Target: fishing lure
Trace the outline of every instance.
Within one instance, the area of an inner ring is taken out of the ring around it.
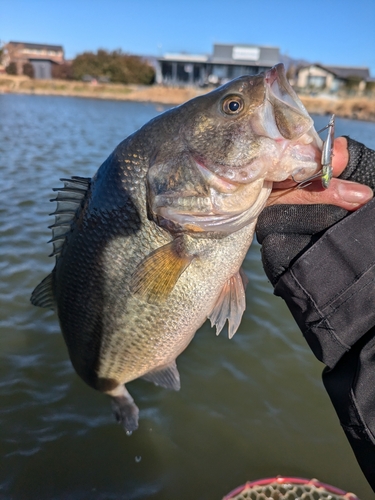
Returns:
[[[310,185],[312,180],[316,178],[320,177],[322,185],[326,190],[328,188],[333,175],[332,161],[333,153],[334,133],[335,119],[335,115],[333,114],[328,124],[322,129],[318,131],[319,135],[323,131],[328,129],[327,137],[323,144],[321,160],[322,167],[320,171],[307,179],[301,182],[299,182],[297,188],[302,189]]]

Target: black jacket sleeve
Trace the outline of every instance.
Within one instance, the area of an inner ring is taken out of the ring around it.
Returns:
[[[262,247],[262,259],[267,274],[275,288],[275,294],[283,298],[286,302],[315,356],[326,365],[323,374],[323,382],[334,406],[342,426],[368,482],[375,492],[375,199],[356,212],[349,214],[336,207],[322,206],[276,206],[268,208],[261,215],[257,235]],[[341,178],[364,182],[374,189],[375,181],[375,152],[367,149],[364,145],[348,139],[351,161]],[[293,215],[296,210],[299,216]]]
[[[334,226],[333,226],[286,271],[276,284],[275,293],[285,300],[309,345],[318,359],[327,365],[323,373],[323,381],[337,413],[343,428],[366,478],[375,492],[375,273],[375,199]]]

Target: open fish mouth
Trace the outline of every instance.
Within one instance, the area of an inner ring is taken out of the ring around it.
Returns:
[[[293,89],[290,84],[286,76],[285,69],[283,64],[278,64],[273,67],[265,72],[265,81],[266,85],[270,87],[274,96],[285,103],[289,105],[297,110],[300,110],[305,116],[309,117],[306,109]],[[310,120],[312,122],[311,117]]]
[[[279,181],[291,178],[300,181],[305,179],[320,169],[320,154],[322,146],[322,142],[314,127],[314,123],[303,104],[287,79],[283,64],[279,64],[264,73],[265,90],[266,94],[263,108],[258,121],[254,121],[254,128],[259,135],[264,135],[273,140],[280,153],[279,170],[273,177],[272,181]],[[287,169],[288,175],[284,176]]]
[[[303,144],[310,144],[314,139],[317,134],[312,133],[314,130],[314,124],[306,109],[289,83],[286,76],[283,64],[279,64],[264,73],[264,78],[266,90],[266,99],[272,107],[273,120],[268,116],[268,125],[267,130],[271,137],[276,139],[277,135],[281,135],[284,139],[296,141]],[[276,126],[277,130],[271,130],[272,123]]]

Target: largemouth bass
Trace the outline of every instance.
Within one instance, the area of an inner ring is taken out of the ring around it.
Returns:
[[[281,181],[291,176],[301,181],[320,169],[321,142],[308,114],[286,79],[283,66],[278,65],[270,70],[255,76],[242,76],[207,94],[189,101],[158,116],[120,143],[92,178],[75,177],[63,180],[65,186],[58,191],[52,242],[56,261],[53,271],[34,290],[31,300],[34,305],[55,309],[73,366],[80,377],[90,386],[110,396],[116,418],[128,432],[137,428],[139,410],[125,387],[126,383],[141,377],[163,387],[178,390],[181,386],[175,359],[189,344],[198,328],[209,318],[218,334],[228,320],[229,337],[233,336],[239,326],[245,306],[245,276],[240,267],[252,241],[257,217],[267,201],[274,181]]]

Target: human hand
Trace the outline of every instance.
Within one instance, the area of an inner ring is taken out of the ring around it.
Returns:
[[[313,181],[308,187],[301,189],[297,189],[295,181],[289,180],[278,183],[274,183],[273,189],[268,201],[267,205],[286,204],[331,204],[352,211],[359,208],[370,200],[373,196],[373,192],[371,188],[365,185],[337,178],[343,173],[348,164],[349,159],[348,142],[345,137],[338,137],[334,142],[333,158],[332,163],[334,177],[331,181],[328,189],[323,188],[319,178]],[[367,180],[361,178],[362,183]]]
[[[297,190],[293,181],[285,181],[276,185],[271,195],[269,206],[264,209],[259,216],[256,228],[257,239],[262,245],[262,260],[265,271],[274,287],[283,273],[309,248],[319,239],[326,230],[347,216],[350,212],[359,208],[372,199],[375,186],[375,151],[368,149],[364,145],[349,138],[342,137],[335,140],[334,147],[333,167],[334,175],[342,177],[332,179],[328,189],[323,188],[319,179],[306,188]]]

